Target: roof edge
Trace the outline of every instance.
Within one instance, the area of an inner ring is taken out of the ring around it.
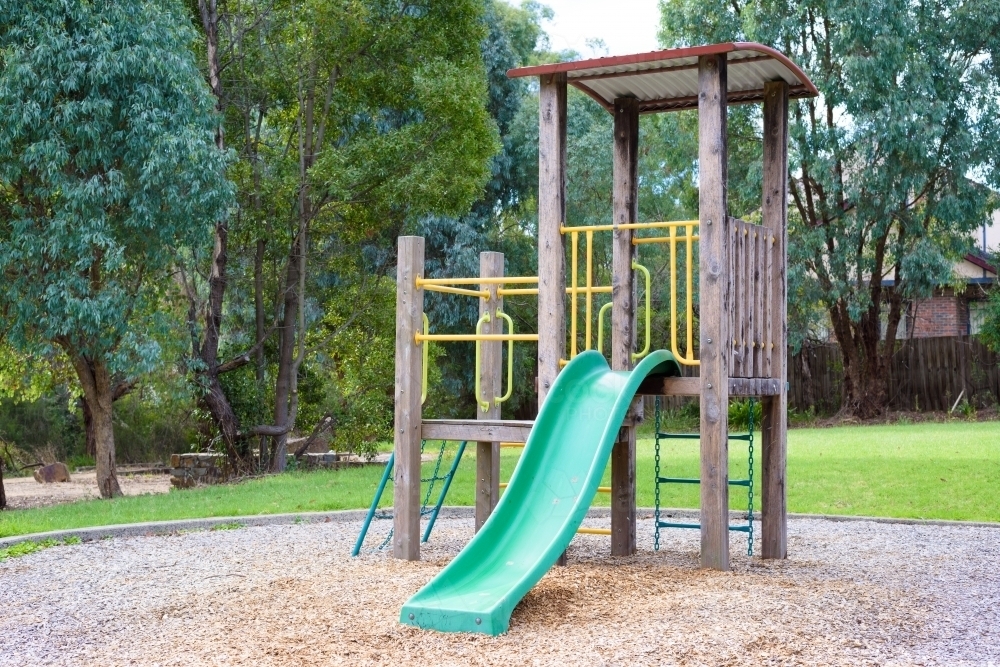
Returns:
[[[514,78],[562,73],[576,70],[625,65],[661,60],[722,54],[738,50],[756,51],[771,57],[778,61],[792,72],[804,83],[811,96],[818,96],[818,90],[803,70],[784,54],[771,47],[753,42],[726,42],[717,44],[670,49],[618,56],[608,56],[599,58],[514,68],[507,72],[508,78]]]

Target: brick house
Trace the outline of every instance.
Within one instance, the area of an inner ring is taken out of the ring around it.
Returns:
[[[966,256],[954,266],[955,275],[965,283],[965,288],[943,287],[938,289],[932,297],[911,302],[908,306],[905,318],[900,327],[899,336],[918,338],[974,335],[978,333],[983,321],[984,306],[990,287],[997,282],[997,268],[987,260],[987,249],[1000,250],[1000,212],[997,212],[991,225],[984,224],[977,236],[977,251]]]

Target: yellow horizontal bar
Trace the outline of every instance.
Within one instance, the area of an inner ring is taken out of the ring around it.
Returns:
[[[421,287],[429,285],[466,285],[489,284],[537,284],[540,279],[536,276],[499,276],[501,277],[441,278],[416,278],[416,286]]]
[[[523,448],[526,443],[506,442],[501,442],[500,445],[501,448]]]
[[[563,359],[559,359],[558,364],[560,368],[562,368],[568,365],[569,361],[570,360]]]
[[[472,290],[433,284],[420,286],[418,283],[418,287],[429,291],[453,294],[489,299],[491,294],[486,290]]]
[[[608,486],[599,486],[597,490],[598,492],[603,493],[611,493],[612,487]]]
[[[642,223],[626,223],[615,225],[567,226],[561,226],[560,230],[563,234],[582,231],[612,231],[616,229],[652,229],[676,227],[685,227],[689,225],[695,225],[699,224],[700,220],[688,220],[686,221],[646,222]]]
[[[498,288],[497,292],[499,296],[531,295],[538,295],[538,288]]]
[[[591,528],[582,527],[577,529],[578,534],[605,535],[611,536],[612,532],[611,529]]]
[[[497,341],[518,341],[537,342],[539,338],[538,334],[428,334],[426,335],[419,332],[415,334],[415,339],[418,344],[423,341],[454,342]]]
[[[499,288],[498,295],[502,296],[525,295],[538,295],[538,288],[511,289]],[[612,286],[594,286],[590,287],[582,286],[578,286],[575,290],[576,294],[581,294],[612,293]],[[569,287],[565,289],[565,294],[574,294],[574,288]]]
[[[632,240],[633,245],[647,244],[652,243],[667,243],[672,241],[681,242],[686,242],[689,238],[686,236],[680,236],[676,237],[651,237],[639,238],[637,237]],[[700,235],[692,235],[689,240],[696,241],[700,240]]]

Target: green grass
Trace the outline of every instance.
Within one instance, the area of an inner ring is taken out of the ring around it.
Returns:
[[[788,475],[788,505],[791,512],[957,520],[1000,521],[1000,496],[994,487],[1000,478],[1000,422],[955,422],[908,425],[843,427],[823,429],[796,429],[789,432]],[[0,537],[52,530],[110,524],[205,517],[242,516],[287,512],[336,510],[367,507],[382,473],[381,466],[334,471],[298,472],[227,486],[205,487],[161,495],[123,498],[112,501],[87,501],[32,510],[0,512]],[[698,443],[694,440],[666,441],[661,454],[663,476],[698,476]],[[474,501],[475,445],[469,444],[446,502],[450,505],[469,505]],[[637,448],[638,505],[653,506],[653,440],[642,439]],[[661,504],[670,507],[698,507],[698,488],[694,485],[669,485],[662,488]],[[746,442],[732,441],[730,449],[730,478],[746,476]],[[517,461],[519,450],[503,449],[501,459],[502,479],[508,479]],[[746,489],[733,487],[730,506],[738,510],[746,507]],[[447,448],[441,472],[447,469],[455,450],[453,445]],[[757,495],[759,499],[759,438],[757,434]],[[608,495],[598,494],[594,504],[608,505]],[[434,464],[424,464],[424,476],[430,476]],[[391,504],[391,487],[384,496],[383,505]]]

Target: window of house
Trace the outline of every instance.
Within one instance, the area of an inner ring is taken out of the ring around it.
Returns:
[[[974,335],[979,334],[985,321],[986,313],[986,302],[981,300],[979,301],[968,301],[969,327],[969,334]]]

